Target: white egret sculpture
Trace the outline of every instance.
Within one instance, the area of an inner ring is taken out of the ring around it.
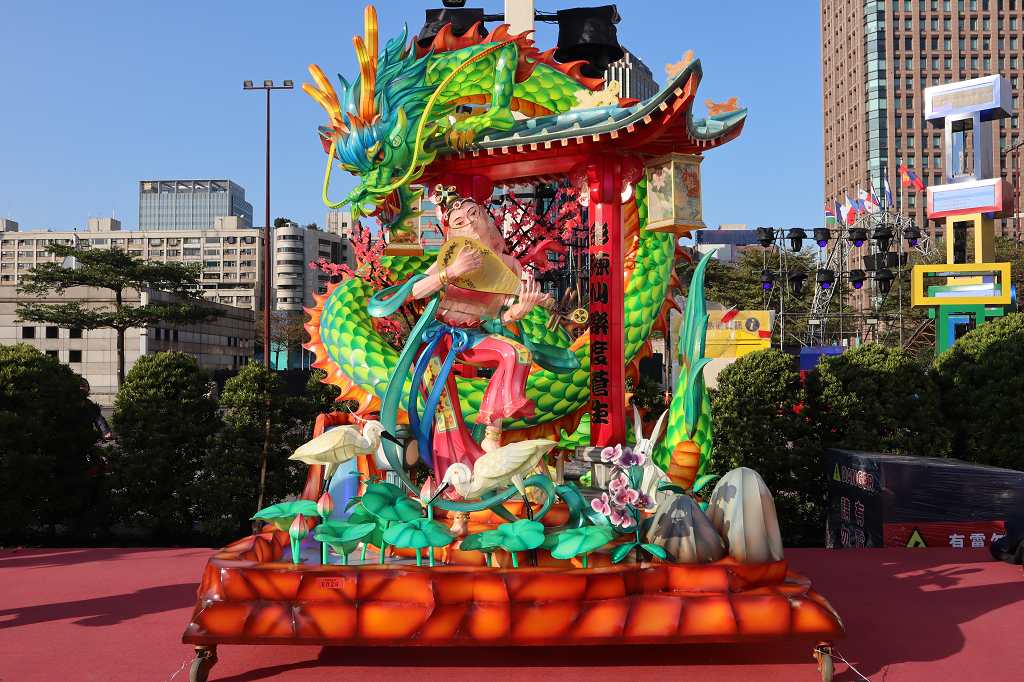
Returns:
[[[369,420],[361,427],[357,425],[345,425],[334,427],[299,447],[289,458],[311,465],[326,465],[325,480],[329,480],[341,465],[361,455],[370,455],[380,449],[381,437],[400,445],[400,441],[387,431],[379,421]]]
[[[466,464],[457,462],[448,467],[442,479],[442,485],[434,495],[435,499],[451,485],[463,499],[471,500],[479,498],[485,493],[510,483],[525,497],[526,491],[523,478],[535,468],[543,456],[557,445],[556,441],[545,439],[519,441],[500,447],[486,453],[475,461],[472,472]]]

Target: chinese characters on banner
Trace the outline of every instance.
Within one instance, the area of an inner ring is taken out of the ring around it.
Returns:
[[[611,365],[609,356],[611,327],[610,322],[611,308],[609,295],[611,272],[608,228],[606,223],[592,226],[590,273],[590,326],[591,348],[591,423],[598,426],[610,424],[611,390]]]

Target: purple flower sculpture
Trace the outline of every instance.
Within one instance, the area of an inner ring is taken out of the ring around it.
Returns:
[[[608,517],[612,512],[612,508],[609,504],[609,497],[607,493],[602,493],[601,499],[594,499],[591,503],[593,510]]]
[[[642,510],[651,510],[655,505],[651,495],[642,492],[643,468],[649,458],[642,452],[634,452],[631,447],[616,446],[604,448],[601,453],[601,461],[610,464],[614,467],[609,481],[607,493],[602,493],[601,498],[592,500],[592,508],[609,519],[610,524],[621,533],[635,532],[635,540],[617,545],[612,551],[612,563],[620,561],[633,550],[637,549],[637,561],[643,560],[640,553],[641,548],[662,559],[666,556],[662,547],[656,545],[640,543],[640,521],[642,517]]]

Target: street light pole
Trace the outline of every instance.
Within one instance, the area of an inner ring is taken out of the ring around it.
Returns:
[[[264,320],[264,359],[265,367],[270,370],[270,322],[271,300],[271,255],[273,246],[271,234],[270,211],[270,91],[278,89],[293,90],[293,82],[285,79],[283,86],[274,86],[272,80],[265,80],[263,86],[254,86],[252,81],[244,81],[243,90],[266,90],[266,169],[265,216],[264,251],[264,302],[263,306]]]

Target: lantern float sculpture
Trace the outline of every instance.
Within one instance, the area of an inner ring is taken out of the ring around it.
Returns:
[[[402,33],[378,52],[376,12],[368,7],[365,36],[354,38],[361,75],[335,89],[317,66],[307,90],[329,113],[320,135],[329,160],[322,194],[329,206],[351,205],[354,215],[376,215],[399,243],[414,232],[419,185],[432,191],[451,248],[435,253],[382,256],[395,285],[378,292],[359,276],[346,276],[315,297],[308,347],[346,400],[358,401],[357,412],[320,415],[315,433],[378,419],[385,437],[374,455],[299,455],[311,464],[302,500],[275,505],[265,531],[230,545],[210,559],[184,641],[198,648],[191,679],[206,679],[218,644],[431,645],[535,645],[813,639],[823,678],[831,679],[830,641],[846,636],[838,616],[803,576],[787,571],[773,513],[759,514],[772,501],[759,477],[749,469],[732,472],[704,505],[693,497],[716,477],[704,475],[712,438],[708,397],[703,382],[703,274],[707,258],[695,270],[680,347],[683,374],[661,443],[642,441],[634,454],[626,421],[625,379],[648,350],[651,331],[664,326],[681,234],[701,227],[700,154],[738,136],[746,117],[742,108],[695,120],[691,112],[702,73],[698,60],[671,67],[667,86],[646,102],[604,96],[604,81],[584,76],[586,62],[557,63],[524,35],[474,26],[458,38],[446,24],[425,48]],[[589,330],[573,341],[549,311],[550,304],[522,269],[561,245],[544,242],[520,261],[506,253],[503,238],[484,209],[495,187],[564,181],[580,189],[590,219]],[[552,479],[542,452],[578,447],[579,454],[612,467],[615,474],[592,489]],[[411,297],[422,311],[401,353],[383,341],[373,327],[373,316],[387,316]],[[327,198],[334,163],[359,176],[359,184],[342,203]],[[455,375],[455,362],[495,366],[490,379]],[[355,462],[360,483],[358,496],[348,499],[340,483]],[[325,504],[323,464],[340,464]],[[409,471],[423,463],[434,470],[422,490]],[[717,527],[715,519],[756,520],[745,529]],[[760,537],[730,550],[730,537]],[[531,573],[530,590],[522,590],[521,573]]]

